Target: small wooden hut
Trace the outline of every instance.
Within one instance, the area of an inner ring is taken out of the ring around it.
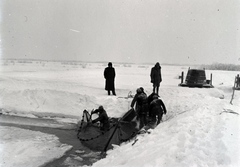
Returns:
[[[204,69],[190,69],[189,67],[185,81],[184,83],[184,73],[183,71],[180,77],[181,81],[182,82],[178,85],[181,86],[190,87],[209,88],[213,88],[214,86],[212,84],[212,75],[211,73],[210,80],[207,80],[206,78],[206,74]]]

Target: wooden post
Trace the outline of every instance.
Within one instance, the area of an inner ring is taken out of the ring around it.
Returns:
[[[210,84],[212,87],[212,74],[211,72],[210,79]]]
[[[240,85],[239,81],[240,77],[239,79],[239,73],[236,78],[236,88],[239,89]]]
[[[181,81],[181,85],[183,82],[184,76],[184,72],[182,70]]]
[[[234,80],[234,83],[232,97],[230,103],[231,105],[234,97],[234,95],[235,89],[237,77],[237,75]]]
[[[117,123],[115,126],[116,126],[114,130],[107,143],[104,149],[104,152],[106,152],[111,140],[112,140],[113,137],[116,131],[119,127],[120,123],[119,119]]]

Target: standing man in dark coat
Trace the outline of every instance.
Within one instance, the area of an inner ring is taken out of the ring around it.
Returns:
[[[150,75],[151,79],[151,83],[153,83],[153,93],[155,93],[159,94],[159,90],[160,84],[162,80],[161,73],[161,67],[159,63],[157,62],[153,68],[151,69],[151,73]]]
[[[108,66],[109,67],[105,68],[104,73],[104,77],[106,81],[105,84],[105,90],[109,91],[108,92],[108,95],[110,95],[110,91],[112,91],[112,94],[116,96],[115,89],[115,82],[114,84],[115,77],[116,73],[115,75],[115,70],[112,66],[112,63],[110,62],[109,61]]]

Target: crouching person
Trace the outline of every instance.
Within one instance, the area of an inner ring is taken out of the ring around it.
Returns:
[[[163,114],[166,114],[167,112],[166,108],[163,102],[156,93],[154,96],[153,94],[153,100],[150,104],[149,109],[149,116],[150,122],[151,124],[155,124],[156,127],[160,122],[162,119]]]
[[[100,122],[100,130],[107,131],[110,127],[110,125],[109,118],[106,112],[103,107],[104,106],[98,106],[100,107],[91,113],[93,114],[97,113],[99,114],[98,118],[95,119],[91,122],[93,123]]]

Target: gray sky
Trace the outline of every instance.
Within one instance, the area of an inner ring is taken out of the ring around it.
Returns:
[[[223,63],[240,64],[240,0],[1,0],[1,47],[2,51],[1,58],[20,58],[33,59],[56,60],[99,61],[127,62],[136,63],[153,63],[157,62],[164,63],[179,63],[208,64],[216,62]]]

